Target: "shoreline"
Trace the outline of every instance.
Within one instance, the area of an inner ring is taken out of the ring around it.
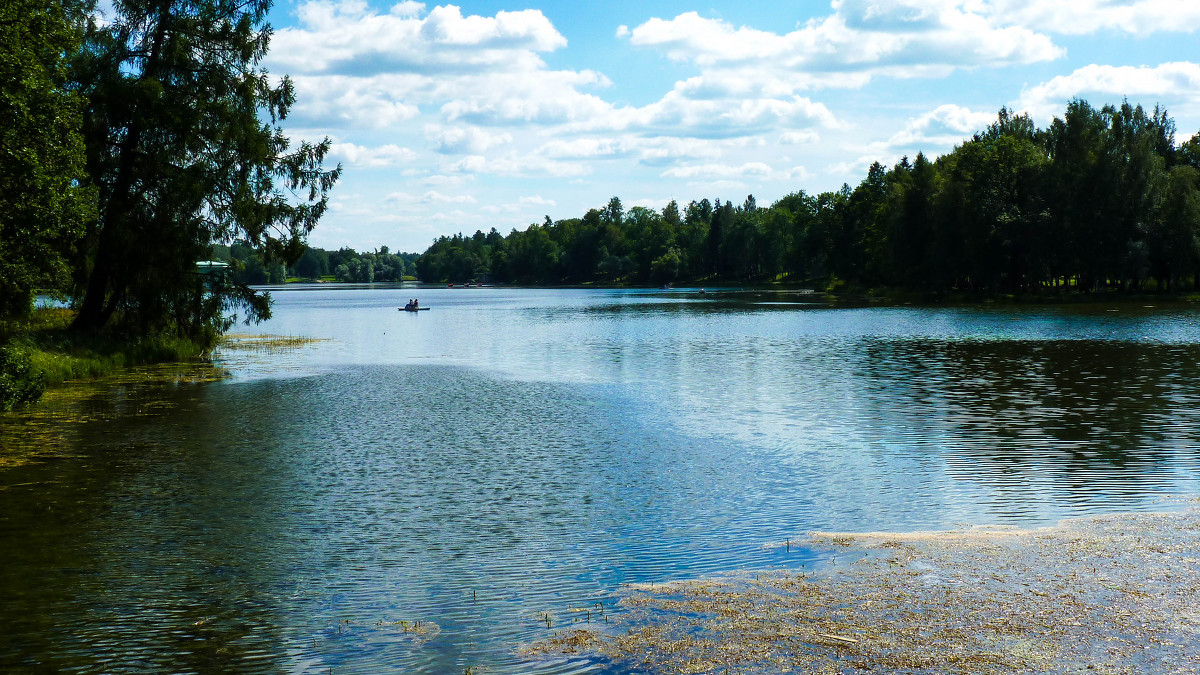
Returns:
[[[667,288],[652,284],[629,284],[617,282],[590,282],[550,284],[491,283],[478,285],[473,288],[529,290],[641,290],[686,293],[705,289],[709,295],[731,292],[801,294],[816,301],[839,305],[864,306],[966,306],[989,305],[1128,305],[1150,303],[1169,305],[1194,305],[1200,302],[1200,291],[1134,291],[1114,289],[1098,291],[1076,291],[1072,290],[1016,293],[927,292],[888,288],[841,287],[831,290],[814,283],[783,281],[701,279],[676,282]],[[259,288],[276,290],[292,286],[318,285],[331,288],[344,287],[378,287],[439,289],[447,287],[447,281],[433,282],[416,280],[377,282],[361,282],[291,279],[281,284],[255,286]],[[466,282],[454,282],[456,290]]]
[[[626,611],[613,631],[574,630],[540,641],[524,650],[530,657],[584,657],[607,660],[650,673],[869,672],[946,673],[1076,672],[1081,673],[1200,672],[1200,500],[1190,496],[1177,510],[1070,517],[1048,527],[978,526],[955,530],[907,532],[813,532],[803,544],[838,553],[841,560],[812,571],[741,572],[699,580],[624,587],[620,604]]]

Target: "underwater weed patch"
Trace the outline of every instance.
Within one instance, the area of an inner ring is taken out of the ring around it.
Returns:
[[[626,588],[622,604],[629,610],[616,631],[579,630],[536,643],[527,654],[593,654],[651,673],[883,672],[934,673],[1096,672],[1195,672],[1199,670],[1200,598],[1200,510],[1179,513],[1108,516],[1064,521],[1057,527],[1034,530],[987,528],[935,533],[815,534],[809,544],[862,554],[855,562],[835,565],[816,574],[785,572],[732,575],[716,579]]]

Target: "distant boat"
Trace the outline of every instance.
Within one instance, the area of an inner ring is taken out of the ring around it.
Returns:
[[[399,307],[398,310],[401,311],[412,312],[423,311],[427,311],[432,308],[426,307],[418,307],[414,308],[409,306]]]

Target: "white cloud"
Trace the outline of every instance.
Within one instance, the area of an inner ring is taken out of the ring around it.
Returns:
[[[1114,30],[1142,36],[1157,32],[1191,32],[1200,28],[1200,3],[1193,0],[1060,0],[990,0],[986,5],[999,20],[1048,32],[1077,35],[1093,33],[1102,30]]]
[[[748,136],[781,127],[791,128],[818,127],[836,128],[840,124],[824,104],[802,97],[791,97],[787,99],[764,98],[707,100],[690,98],[678,86],[657,102],[638,108],[620,108],[570,128],[582,131],[600,130],[623,131],[689,138],[734,138]]]
[[[666,198],[643,198],[630,201],[625,205],[629,208],[637,206],[661,212],[672,199]]]
[[[487,125],[519,123],[552,124],[606,114],[610,106],[581,88],[609,86],[609,80],[597,72],[549,70],[539,55],[565,47],[566,40],[540,11],[498,12],[493,16],[464,16],[456,5],[437,6],[422,17],[423,4],[399,3],[387,14],[377,13],[358,0],[340,2],[312,1],[298,10],[301,26],[282,29],[274,36],[266,64],[271,71],[292,73],[300,100],[292,114],[303,124],[328,128],[393,127],[425,112],[439,112],[445,121]],[[437,146],[444,152],[482,152],[503,139],[501,134],[486,137],[479,131],[457,139],[452,132]]]
[[[1065,52],[1046,36],[1022,26],[1002,24],[991,17],[966,8],[980,6],[979,0],[965,2],[914,0],[836,0],[831,4],[836,12],[783,35],[747,27],[736,27],[722,20],[705,18],[692,11],[668,20],[653,18],[630,31],[631,44],[660,48],[672,60],[694,63],[704,68],[704,74],[691,85],[698,89],[706,87],[732,94],[757,87],[781,93],[819,86],[863,86],[873,73],[897,77],[941,76],[955,69],[1047,61],[1061,57]],[[861,77],[828,77],[834,73],[857,74]]]
[[[1200,64],[1185,62],[1166,63],[1156,66],[1128,66],[1090,65],[1027,89],[1021,93],[1018,107],[1043,122],[1061,114],[1072,98],[1090,98],[1094,104],[1108,103],[1127,96],[1131,101],[1151,105],[1157,102],[1176,107],[1184,107],[1193,117],[1200,114]]]
[[[535,175],[548,175],[556,177],[569,177],[585,175],[591,172],[590,167],[580,163],[562,162],[532,155],[520,156],[514,154],[503,157],[490,159],[480,155],[471,155],[447,167],[449,172],[472,174],[476,173],[504,175],[510,177],[521,177]]]
[[[447,195],[433,190],[429,190],[419,199],[423,203],[448,204],[476,204],[477,200],[473,197],[468,195]]]
[[[563,158],[580,159],[606,157],[627,156],[631,152],[627,139],[586,137],[569,140],[552,140],[539,147],[534,153],[551,158]]]
[[[787,131],[780,136],[779,143],[785,145],[795,145],[817,143],[820,139],[819,134],[813,131]]]
[[[590,119],[607,115],[613,107],[595,95],[581,92],[580,88],[609,86],[610,80],[595,71],[551,71],[543,69],[529,69],[459,78],[439,84],[432,95],[446,101],[440,109],[446,120],[467,122],[480,125],[491,125],[521,123],[556,124]]]
[[[339,128],[384,128],[415,118],[420,112],[418,107],[397,97],[387,81],[337,76],[314,77],[301,75],[294,78],[298,101],[289,119],[300,118],[306,126],[317,126]]]
[[[350,143],[333,143],[330,147],[329,153],[332,158],[343,161],[348,165],[352,166],[378,168],[395,166],[414,161],[417,157],[416,153],[409,149],[395,145],[387,145],[376,147],[365,147]]]
[[[953,104],[945,104],[908,121],[905,127],[881,145],[886,148],[923,151],[928,154],[949,149],[995,121],[996,112],[978,112]]]
[[[711,181],[694,181],[687,184],[689,188],[697,194],[702,195],[706,194],[713,195],[719,195],[731,193],[739,193],[749,189],[747,184],[743,182],[734,180],[713,180]]]
[[[412,0],[405,0],[394,5],[390,8],[389,13],[396,16],[407,17],[414,17],[424,12],[426,4]]]
[[[768,176],[774,171],[767,164],[759,162],[749,162],[738,166],[726,165],[717,163],[675,167],[663,172],[660,176],[686,179],[695,178],[726,178],[746,176]]]
[[[546,199],[537,195],[527,196],[522,197],[518,200],[520,205],[552,206],[556,206],[555,200]]]
[[[473,178],[472,176],[460,174],[454,175],[434,174],[425,177],[422,182],[426,185],[431,186],[456,186],[460,185],[469,179]]]
[[[437,6],[423,18],[418,17],[422,6],[417,3],[399,3],[390,14],[375,14],[360,0],[337,3],[314,0],[300,6],[298,13],[302,26],[282,29],[273,36],[269,62],[290,72],[325,73],[405,70],[409,72],[432,73],[478,71],[484,69],[508,69],[513,59],[538,60],[534,53],[552,51],[566,46],[566,40],[540,11],[497,12],[494,17],[463,16],[458,6]]]
[[[808,180],[814,176],[803,166],[797,166],[785,173],[785,178],[789,180]]]
[[[513,138],[510,133],[494,133],[474,127],[454,127],[442,129],[430,124],[426,129],[426,136],[431,138],[437,152],[445,154],[466,153],[478,154],[498,145],[512,142]]]
[[[864,178],[869,168],[875,161],[887,166],[894,164],[894,160],[882,155],[874,154],[861,156],[854,160],[835,163],[827,167],[826,171],[829,175],[836,176],[856,183]]]

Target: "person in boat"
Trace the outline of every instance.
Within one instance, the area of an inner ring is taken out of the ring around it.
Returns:
[[[419,300],[417,299],[413,299],[412,304],[412,308],[415,309],[419,309]]]
[[[410,298],[403,309],[407,311],[412,309],[413,307],[413,300],[411,299]]]

